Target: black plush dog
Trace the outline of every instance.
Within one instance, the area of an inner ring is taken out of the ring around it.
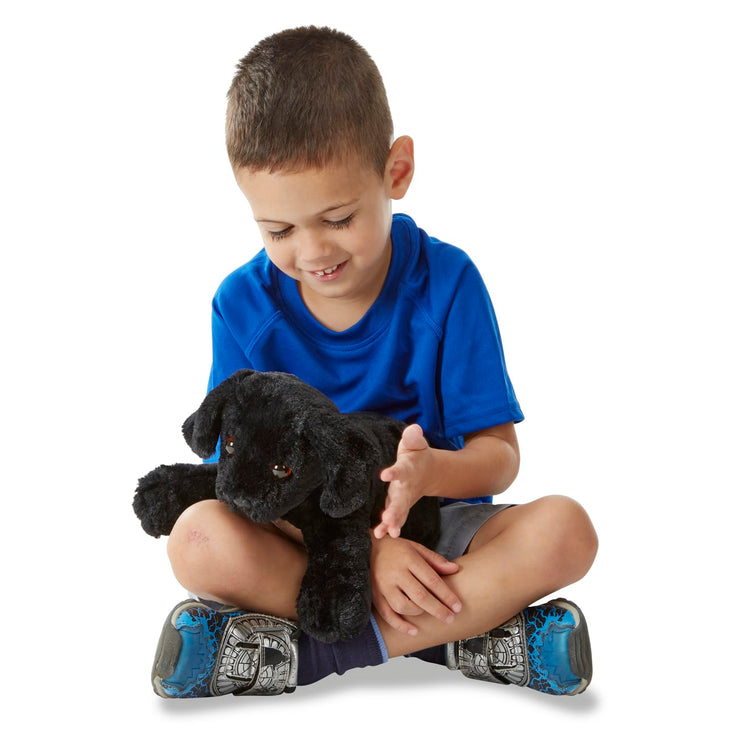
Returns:
[[[354,638],[368,622],[371,606],[369,567],[371,543],[369,529],[379,521],[388,487],[379,478],[380,471],[394,462],[404,423],[391,418],[362,412],[343,415],[324,394],[293,376],[283,373],[240,370],[209,392],[199,409],[183,424],[183,435],[194,452],[204,459],[212,456],[220,439],[220,455],[218,463],[161,465],[139,480],[133,507],[145,531],[154,536],[169,534],[179,515],[192,503],[214,497],[258,523],[284,518],[302,530],[309,562],[296,604],[301,629],[320,640],[329,642]],[[422,498],[411,510],[401,534],[432,549],[439,535],[439,514],[437,498]]]

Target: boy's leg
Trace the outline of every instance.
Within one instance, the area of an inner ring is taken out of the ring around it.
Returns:
[[[180,516],[169,537],[167,547],[169,558],[176,578],[186,589],[202,599],[225,603],[251,611],[272,613],[276,616],[294,620],[296,616],[296,599],[307,564],[305,547],[296,543],[271,524],[257,524],[231,511],[228,506],[216,500],[206,500],[190,507]]]
[[[411,618],[421,630],[416,640],[380,622],[390,655],[401,653],[414,640],[436,643],[411,655],[461,670],[466,676],[492,682],[521,685],[552,694],[577,694],[586,689],[592,674],[591,653],[586,621],[579,608],[570,601],[559,599],[543,605],[526,606],[532,602],[582,577],[590,567],[597,549],[597,538],[588,516],[578,504],[567,498],[555,496],[503,511],[482,523],[463,556],[456,558],[462,570],[446,579],[465,605],[450,625],[426,616]],[[478,517],[471,512],[469,519]]]
[[[412,619],[419,631],[415,637],[401,632],[377,618],[390,657],[412,653],[417,650],[470,637],[489,630],[506,621],[532,603],[580,579],[589,569],[596,554],[597,538],[588,516],[578,503],[563,496],[549,496],[524,505],[513,506],[491,517],[477,532],[464,555],[456,559],[461,570],[445,579],[457,594],[464,606],[450,624],[425,615]]]
[[[196,697],[229,693],[270,694],[292,691],[297,685],[307,685],[333,673],[342,674],[351,668],[382,664],[388,657],[373,618],[357,638],[342,644],[321,643],[300,632],[296,625],[296,599],[307,562],[304,547],[272,525],[258,524],[231,512],[226,505],[212,499],[193,505],[178,519],[168,541],[168,551],[174,572],[179,582],[203,601],[183,601],[173,609],[165,623],[157,650],[152,678],[155,691],[164,697]]]
[[[597,538],[587,514],[577,502],[561,496],[550,496],[527,504],[511,507],[491,517],[476,533],[463,557],[456,558],[462,569],[446,579],[464,604],[451,624],[426,615],[414,619],[420,633],[414,636],[399,632],[378,618],[390,657],[484,632],[511,617],[529,604],[581,578],[589,569],[596,554]],[[168,550],[175,576],[186,588],[203,598],[224,602],[252,611],[269,612],[293,620],[296,616],[296,598],[306,567],[305,549],[271,525],[259,525],[242,518],[217,501],[204,501],[189,508],[179,519],[168,541]]]
[[[330,645],[307,640],[304,651],[316,661],[319,647],[323,647],[314,679],[355,666],[378,663],[385,659],[375,656],[375,635],[383,634],[385,650],[383,657],[407,654],[495,629],[530,603],[580,578],[589,569],[596,551],[596,536],[587,515],[577,503],[562,497],[548,497],[524,506],[517,506],[492,517],[477,531],[465,555],[457,559],[462,569],[447,579],[465,606],[450,625],[426,615],[413,619],[420,630],[415,637],[400,633],[378,618],[376,628],[369,628],[360,645],[343,644],[340,653],[329,652]],[[170,558],[177,578],[188,588],[209,599],[230,602],[249,611],[269,612],[294,619],[296,594],[306,566],[305,550],[273,527],[258,526],[235,515],[217,501],[205,501],[186,512],[175,527],[169,545]]]

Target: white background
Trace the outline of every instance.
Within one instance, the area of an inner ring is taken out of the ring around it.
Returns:
[[[3,734],[21,731],[16,748],[67,736],[80,748],[125,744],[152,748],[204,741],[290,748],[321,739],[330,746],[501,746],[523,740],[588,748],[632,740],[642,747],[731,738],[739,729],[747,703],[747,563],[743,550],[748,487],[747,255],[750,248],[750,59],[748,7],[742,2],[378,2],[33,2],[4,4],[0,19],[1,125],[3,515],[2,684]],[[589,620],[596,660],[593,687],[577,699],[556,699],[522,690],[472,682],[446,670],[404,659],[323,682],[280,698],[166,702],[151,694],[149,675],[156,639],[167,610],[182,597],[159,542],[143,534],[130,508],[135,480],[158,463],[196,460],[181,441],[179,426],[204,395],[210,356],[210,299],[220,280],[259,248],[259,237],[229,169],[223,146],[224,98],[236,61],[269,32],[309,23],[333,25],[355,36],[378,62],[390,96],[397,132],[416,138],[417,174],[409,195],[394,208],[411,213],[430,233],[466,248],[481,269],[497,306],[510,372],[527,418],[520,428],[522,473],[506,498],[516,503],[552,492],[570,493],[587,507],[600,533],[600,555],[588,578],[562,593],[581,604]]]

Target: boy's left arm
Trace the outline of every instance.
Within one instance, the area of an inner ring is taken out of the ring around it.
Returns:
[[[430,448],[419,425],[411,425],[405,429],[398,447],[396,462],[381,472],[381,480],[389,483],[388,495],[380,523],[373,530],[374,536],[379,539],[389,535],[397,538],[411,508],[422,496],[448,497],[457,499],[499,494],[509,487],[517,475],[520,459],[514,424],[511,422],[484,429],[466,436],[464,449],[453,451]]]

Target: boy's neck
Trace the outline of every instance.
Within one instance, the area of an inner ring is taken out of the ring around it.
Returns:
[[[350,328],[362,319],[371,306],[372,302],[331,299],[320,298],[311,294],[303,285],[298,284],[299,292],[304,303],[310,313],[321,325],[335,332],[341,332]]]

